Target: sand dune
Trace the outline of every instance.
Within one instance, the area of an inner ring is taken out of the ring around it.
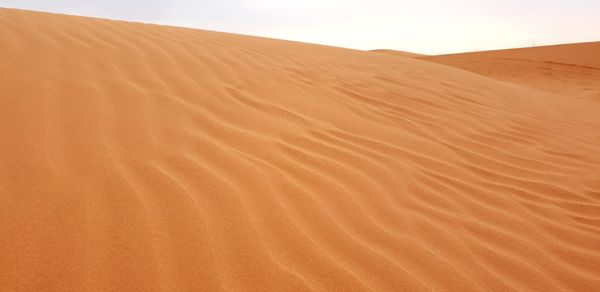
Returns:
[[[600,101],[600,42],[583,43],[515,49],[433,56],[425,56],[423,59],[456,67],[501,80],[522,84],[572,98],[576,98]]]
[[[568,98],[421,60],[366,52],[206,31],[13,10],[0,8],[0,286],[2,290],[91,291],[303,291],[598,291],[600,276],[600,103]]]
[[[407,57],[413,57],[411,58],[420,57],[426,57],[427,55],[403,51],[392,50],[382,49],[378,49],[374,50],[369,51],[371,52],[385,54],[398,56]]]

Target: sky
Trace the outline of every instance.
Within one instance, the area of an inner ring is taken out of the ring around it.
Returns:
[[[280,0],[120,0],[0,0],[0,7],[15,8],[180,26],[276,38],[365,50],[376,49],[392,49],[427,54],[438,54],[590,41],[600,41],[600,0],[373,0],[306,0],[302,1]]]

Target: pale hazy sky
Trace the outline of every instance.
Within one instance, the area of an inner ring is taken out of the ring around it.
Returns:
[[[18,0],[12,1],[0,0],[0,7],[7,7],[164,24],[279,38],[359,49],[371,49],[384,48],[432,54],[517,47],[536,45],[591,41],[600,41],[600,0],[395,0],[307,0],[301,1],[279,0],[132,0],[128,1],[108,0]]]

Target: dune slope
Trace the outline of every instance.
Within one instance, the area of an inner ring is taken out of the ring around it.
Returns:
[[[597,291],[600,280],[600,103],[564,98],[425,61],[329,47],[189,29],[13,10],[0,8],[0,286],[5,290],[92,291],[287,291],[317,290],[332,291]]]
[[[522,84],[572,98],[577,98],[595,101],[600,101],[600,42],[583,43],[513,49],[433,56],[425,56],[423,59],[456,67],[501,80]]]

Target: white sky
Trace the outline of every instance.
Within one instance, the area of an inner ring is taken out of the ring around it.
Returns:
[[[503,1],[481,0],[372,0],[368,1],[350,0],[307,0],[301,1],[279,0],[199,0],[132,0],[128,1],[106,0],[20,0],[12,1],[0,0],[0,7],[7,7],[155,23],[175,25],[308,42],[359,49],[394,49],[429,54],[495,49],[551,44],[590,41],[600,41],[600,0],[507,0]]]

